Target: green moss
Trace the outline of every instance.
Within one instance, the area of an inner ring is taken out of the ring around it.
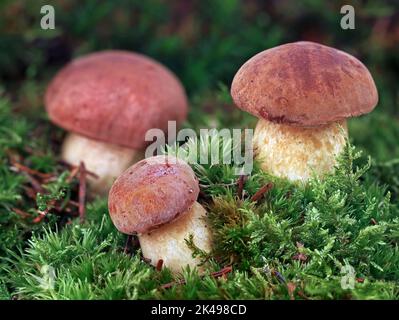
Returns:
[[[397,299],[399,293],[397,285],[399,277],[399,230],[398,205],[390,202],[390,193],[373,183],[366,183],[361,179],[371,165],[367,161],[360,167],[355,167],[353,163],[359,156],[349,144],[335,172],[322,180],[314,179],[305,186],[272,177],[262,172],[255,165],[255,170],[245,183],[243,200],[237,198],[236,176],[223,165],[203,167],[198,165],[193,166],[205,186],[204,193],[209,196],[203,202],[209,213],[208,218],[213,230],[215,246],[210,256],[206,256],[208,275],[201,278],[195,270],[185,270],[182,275],[186,284],[177,284],[168,289],[161,289],[162,285],[175,280],[167,270],[159,272],[141,260],[139,251],[130,256],[123,253],[124,238],[113,226],[107,213],[106,200],[99,199],[88,206],[88,223],[80,226],[76,221],[60,230],[47,230],[40,235],[33,235],[22,253],[9,252],[8,265],[2,269],[7,275],[7,288],[20,299],[143,299],[147,298],[174,299],[198,299],[205,298],[228,299],[246,298],[257,299],[287,299],[291,297],[316,299],[367,298]],[[354,288],[350,290],[340,287],[343,277],[342,268],[348,265],[353,266],[355,280]],[[273,182],[273,188],[261,199],[251,203],[251,198],[261,185]],[[229,264],[234,270],[224,278],[213,279],[209,274]],[[231,186],[220,191],[221,183],[231,182]],[[54,279],[49,280],[48,267],[53,268]],[[192,239],[187,239],[187,245],[192,245]],[[302,254],[302,260],[296,259],[297,255]]]

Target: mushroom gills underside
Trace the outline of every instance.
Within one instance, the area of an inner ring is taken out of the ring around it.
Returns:
[[[253,140],[253,145],[255,157],[259,160],[263,170],[276,176],[286,178],[292,181],[301,181],[306,182],[314,175],[321,177],[333,170],[337,162],[337,157],[343,150],[346,144],[348,135],[346,120],[331,123],[323,126],[313,127],[301,127],[275,123],[260,118],[255,129]]]
[[[62,148],[62,152],[61,156],[63,160],[71,165],[78,166],[83,162],[87,170],[93,173],[98,177],[89,174],[87,177],[90,187],[94,193],[106,195],[117,177],[131,165],[145,157],[143,152],[136,150],[88,138],[84,136],[74,133],[69,133],[65,139]]]
[[[206,252],[210,252],[212,241],[211,232],[206,221],[206,211],[199,202],[195,202],[188,212],[179,216],[179,218],[148,233],[139,234],[138,236],[143,255],[147,259],[149,259],[151,264],[156,266],[159,260],[163,260],[163,265],[169,268],[172,272],[177,273],[181,272],[183,268],[188,265],[192,268],[197,267],[201,272],[200,257],[193,258],[191,249],[187,245],[185,239],[189,240],[190,234],[193,235],[194,244],[200,249]]]

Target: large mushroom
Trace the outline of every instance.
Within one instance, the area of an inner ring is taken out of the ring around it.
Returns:
[[[50,119],[56,124],[70,132],[67,136],[62,147],[62,157],[67,163],[77,166],[83,161],[88,170],[96,174],[98,178],[89,180],[94,191],[103,194],[107,192],[115,179],[130,165],[143,157],[143,150],[148,143],[145,139],[145,134],[149,129],[156,128],[166,131],[168,122],[174,120],[180,123],[186,118],[187,108],[187,100],[183,87],[175,76],[162,65],[146,56],[134,53],[121,51],[105,51],[87,55],[73,61],[60,71],[49,85],[45,95],[45,105]]]
[[[306,181],[313,175],[322,176],[334,168],[337,156],[343,149],[346,143],[347,133],[346,119],[364,114],[373,110],[378,101],[378,94],[373,78],[365,66],[354,57],[342,51],[312,42],[296,42],[279,46],[262,52],[249,59],[237,72],[232,83],[231,94],[237,106],[259,118],[254,134],[253,142],[254,152],[264,170],[278,176],[287,178],[294,181]]]
[[[193,171],[189,165],[176,157],[168,156],[155,156],[140,161],[129,168],[115,181],[109,193],[108,204],[110,216],[115,226],[120,232],[131,235],[138,234],[143,256],[149,260],[155,267],[161,259],[164,265],[176,273],[186,266],[194,267],[199,265],[200,261],[198,257],[194,258],[191,250],[185,241],[193,235],[194,244],[199,248],[207,252],[211,251],[211,233],[206,222],[206,210],[196,201],[199,193],[199,183]]]

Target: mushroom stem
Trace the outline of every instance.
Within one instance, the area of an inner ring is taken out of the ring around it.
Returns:
[[[321,176],[333,170],[336,163],[336,158],[345,146],[348,135],[346,121],[334,122],[326,125],[314,127],[300,127],[274,123],[260,118],[255,129],[253,140],[254,154],[259,159],[262,169],[276,176],[287,178],[292,181],[301,181],[305,182],[310,179],[312,175]]]
[[[65,139],[62,148],[62,159],[71,165],[78,166],[83,161],[87,170],[92,172],[99,177],[87,176],[88,182],[94,192],[103,195],[107,194],[112,184],[117,177],[133,163],[143,158],[143,153],[139,151],[95,140],[73,133],[69,133]]]
[[[181,272],[182,267],[189,265],[192,268],[198,266],[201,260],[197,257],[193,258],[191,249],[186,244],[185,239],[189,239],[191,233],[192,234],[194,243],[198,248],[206,252],[210,251],[212,242],[211,233],[205,219],[206,217],[206,211],[199,202],[194,202],[193,206],[185,213],[182,214],[178,219],[164,225],[150,232],[137,235],[138,236],[144,258],[150,259],[152,265],[156,266],[158,261],[162,259],[164,266],[168,267],[172,272],[176,273]]]

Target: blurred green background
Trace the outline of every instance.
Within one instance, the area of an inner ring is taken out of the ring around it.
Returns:
[[[183,83],[190,97],[193,114],[205,117],[204,112],[213,113],[217,123],[220,112],[224,114],[220,122],[231,127],[244,120],[233,112],[228,92],[234,74],[245,61],[258,52],[283,43],[301,40],[311,40],[335,47],[353,54],[366,64],[375,78],[380,97],[379,107],[370,115],[350,122],[351,134],[356,144],[364,149],[379,161],[387,161],[399,156],[399,128],[398,124],[399,112],[399,4],[397,0],[387,1],[323,1],[315,0],[295,1],[225,0],[203,1],[186,0],[182,1],[146,0],[83,1],[73,0],[46,1],[32,0],[1,0],[0,5],[0,90],[11,99],[14,111],[29,119],[45,119],[42,103],[43,92],[47,83],[58,69],[74,57],[93,51],[112,48],[131,50],[146,54],[162,62],[176,73]],[[356,30],[342,30],[340,26],[340,7],[345,4],[353,4],[356,14]],[[56,30],[42,30],[40,26],[40,7],[45,4],[52,4],[55,9]]]

